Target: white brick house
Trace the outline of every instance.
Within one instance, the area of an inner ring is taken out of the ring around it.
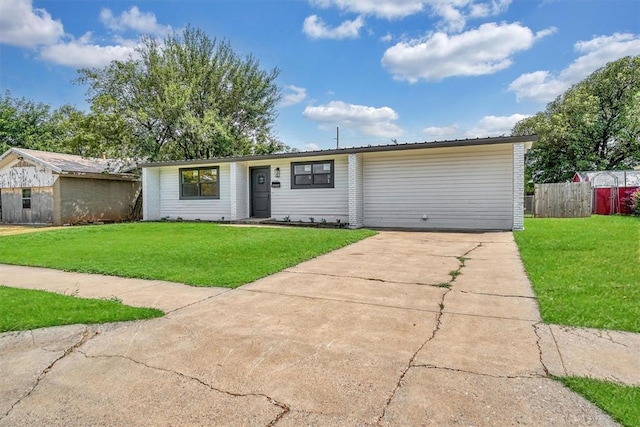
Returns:
[[[289,219],[293,221],[323,221],[348,223],[351,228],[361,227],[466,230],[506,230],[523,229],[524,164],[525,146],[536,140],[535,136],[505,137],[337,149],[306,152],[187,161],[148,163],[143,165],[143,220],[172,219],[230,221],[251,218]]]

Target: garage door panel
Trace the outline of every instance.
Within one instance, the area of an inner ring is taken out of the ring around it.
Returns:
[[[382,153],[372,153],[364,157],[364,198],[365,226],[448,229],[510,229],[512,225],[512,178],[512,145],[422,150],[418,152]]]

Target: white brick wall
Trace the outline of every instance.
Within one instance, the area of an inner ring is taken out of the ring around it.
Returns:
[[[513,230],[524,230],[524,165],[525,143],[515,143],[513,146]]]
[[[161,220],[160,199],[160,175],[159,168],[143,168],[142,173],[143,201],[143,208],[142,210],[143,220]]]
[[[353,153],[348,155],[348,178],[349,182],[348,191],[349,217],[349,228],[360,228],[364,226],[364,211],[363,188],[363,158],[362,154],[357,154]]]

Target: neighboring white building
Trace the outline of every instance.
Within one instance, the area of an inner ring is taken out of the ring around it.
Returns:
[[[360,227],[465,230],[506,230],[523,229],[524,166],[525,146],[536,140],[536,136],[504,137],[352,148],[202,160],[149,163],[143,165],[143,220],[169,219],[231,221],[252,218],[288,219],[294,221],[337,222],[348,223],[350,228]]]

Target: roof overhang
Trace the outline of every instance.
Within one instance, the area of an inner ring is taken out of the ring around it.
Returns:
[[[530,145],[537,141],[537,135],[523,136],[497,137],[486,138],[453,140],[385,145],[345,148],[311,151],[258,155],[239,156],[218,158],[176,161],[151,162],[139,164],[143,168],[169,166],[192,165],[220,163],[288,158],[313,157],[339,155],[358,153],[364,153],[438,148],[457,147],[478,146],[504,144],[525,143],[525,148],[530,148]]]

